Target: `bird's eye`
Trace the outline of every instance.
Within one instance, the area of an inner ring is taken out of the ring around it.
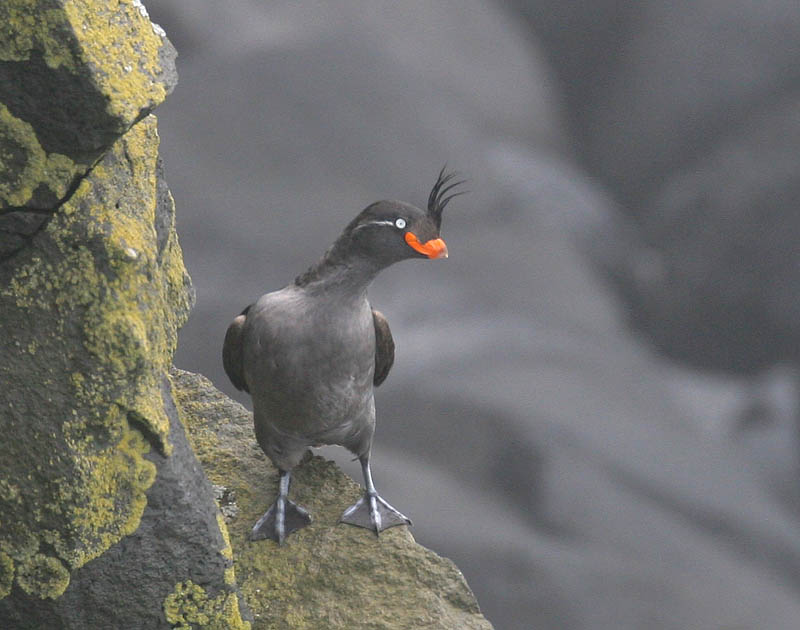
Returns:
[[[399,229],[404,229],[406,226],[406,220],[402,218],[397,218],[394,223],[395,226]]]

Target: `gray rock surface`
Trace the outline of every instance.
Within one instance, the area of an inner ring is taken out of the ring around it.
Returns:
[[[666,176],[698,159],[754,114],[795,90],[800,78],[796,48],[788,43],[800,25],[800,14],[793,0],[768,0],[760,3],[747,0],[681,0],[667,3],[655,1],[620,3],[615,15],[629,15],[629,24],[617,41],[617,57],[603,69],[605,85],[597,91],[588,116],[587,149],[593,168],[607,177],[614,189],[632,210],[644,204]]]
[[[84,630],[88,628],[125,628],[146,630],[173,628],[174,619],[167,620],[165,602],[182,585],[189,581],[204,588],[209,600],[221,602],[216,610],[213,605],[204,611],[209,621],[192,627],[205,628],[243,628],[238,612],[239,605],[246,618],[253,619],[240,597],[234,579],[229,584],[224,578],[234,569],[226,534],[221,531],[211,487],[189,443],[172,400],[172,387],[165,379],[164,388],[165,407],[170,418],[170,439],[173,449],[169,457],[153,451],[146,457],[157,467],[156,479],[147,492],[147,503],[136,531],[125,537],[100,556],[72,574],[69,586],[63,595],[52,601],[45,601],[15,589],[11,596],[0,600],[0,617],[5,627],[20,630]],[[236,615],[222,616],[226,606],[238,610]]]
[[[777,362],[796,362],[800,359],[800,221],[795,207],[800,191],[800,162],[796,149],[800,134],[800,101],[796,92],[772,105],[766,106],[730,129],[702,154],[670,175],[655,191],[642,214],[639,228],[658,257],[657,270],[635,286],[633,293],[634,319],[666,352],[679,359],[716,369],[750,372],[765,368]]]
[[[0,600],[0,627],[24,629],[171,628],[186,610],[202,613],[207,622],[197,627],[243,628],[227,537],[211,490],[177,418],[166,373],[177,341],[177,329],[187,317],[193,296],[175,233],[174,206],[161,173],[155,117],[145,118],[123,134],[25,246],[0,264],[0,328],[3,350],[0,365],[0,450],[0,557],[3,561]]]
[[[173,49],[162,32],[151,24],[142,5],[78,2],[69,4],[5,2],[0,9],[0,84],[0,198],[0,578],[0,628],[171,628],[186,608],[201,612],[215,627],[242,628],[230,552],[209,484],[189,446],[175,410],[166,374],[177,342],[177,328],[186,320],[193,296],[175,231],[174,206],[160,170],[156,119],[148,114],[174,85]],[[188,607],[183,592],[193,596]]]
[[[545,0],[519,0],[510,3],[528,20],[529,28],[543,38],[567,96],[568,118],[577,132],[578,158],[605,181],[635,223],[627,229],[640,241],[626,261],[617,260],[612,272],[633,310],[630,321],[668,355],[707,369],[753,373],[779,361],[798,361],[797,293],[800,279],[795,243],[800,229],[796,201],[800,178],[793,149],[797,132],[798,53],[791,36],[800,26],[800,11],[792,0],[710,0],[668,2],[592,2],[556,3]]]

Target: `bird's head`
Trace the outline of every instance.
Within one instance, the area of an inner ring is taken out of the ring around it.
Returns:
[[[380,201],[372,204],[362,211],[350,224],[345,231],[350,237],[353,248],[372,258],[379,259],[387,265],[409,258],[446,258],[448,254],[447,246],[440,235],[442,212],[451,199],[464,192],[454,192],[446,194],[464,182],[454,181],[455,173],[446,174],[443,167],[429,195],[427,210],[423,210],[412,205],[398,201]]]

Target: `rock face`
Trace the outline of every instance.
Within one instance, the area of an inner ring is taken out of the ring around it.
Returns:
[[[189,621],[208,627],[242,628],[229,547],[209,484],[189,446],[173,407],[167,373],[177,342],[177,330],[187,316],[194,297],[174,229],[174,205],[162,176],[155,117],[147,115],[175,85],[174,50],[139,2],[3,2],[0,14],[0,340],[0,566],[0,628],[174,627]]]
[[[141,3],[116,0],[100,3],[90,0],[36,0],[28,2],[7,1],[0,5],[0,137],[3,147],[0,181],[0,211],[10,207],[47,210],[64,197],[99,157],[134,123],[163,101],[178,80],[174,66],[175,52],[162,30],[151,23]]]
[[[547,0],[513,0],[526,12],[532,28],[554,44],[550,54],[570,100],[570,118],[580,132],[582,161],[604,182],[632,220],[631,227],[645,246],[614,273],[632,312],[630,320],[667,356],[702,368],[750,375],[776,363],[800,361],[800,333],[797,242],[800,231],[796,202],[799,188],[797,146],[800,123],[797,113],[800,76],[797,48],[786,37],[800,28],[798,4],[790,0],[742,1],[694,0],[622,2],[586,1],[564,3]]]
[[[234,555],[234,565],[242,592],[255,617],[254,628],[300,629],[305,628],[455,628],[467,630],[490,629],[461,573],[452,563],[417,545],[406,527],[391,528],[377,537],[371,532],[337,523],[342,511],[360,496],[360,488],[331,462],[309,455],[293,476],[292,498],[310,510],[314,522],[308,527],[293,534],[282,548],[270,541],[250,542],[247,534],[275,496],[278,476],[252,437],[252,416],[245,408],[218,392],[206,378],[174,369],[175,392],[191,442],[209,478],[219,487]]]
[[[169,437],[173,453],[168,457],[153,451],[145,456],[145,463],[157,470],[154,483],[146,492],[147,504],[134,532],[120,540],[99,557],[71,573],[68,587],[62,595],[42,601],[41,593],[33,594],[24,584],[0,602],[0,622],[2,626],[23,630],[53,629],[122,628],[158,629],[171,627],[224,630],[243,630],[250,627],[241,615],[230,546],[224,522],[215,505],[212,490],[189,444],[171,399],[169,380],[164,380],[164,407],[170,419]]]
[[[357,487],[332,465],[315,460],[298,477],[298,487],[317,499],[307,501],[321,519],[298,543],[277,551],[266,546],[244,544],[245,522],[266,505],[268,494],[254,489],[271,477],[243,411],[197,377],[175,372],[183,410],[177,411],[170,368],[179,330],[195,299],[175,231],[174,204],[163,176],[155,116],[148,114],[175,85],[174,50],[139,2],[13,0],[0,5],[0,628],[74,630],[94,628],[247,630],[254,619],[241,596],[245,591],[258,615],[255,627],[306,627],[316,618],[316,627],[356,627],[363,613],[375,615],[379,627],[489,628],[456,567],[417,546],[406,532],[394,532],[368,547],[359,533],[325,526],[334,504],[352,499]],[[234,549],[222,514],[235,515],[227,494],[212,486],[187,437],[184,421],[215,483],[235,489],[242,514],[231,521]],[[241,438],[239,442],[207,439],[215,429]],[[246,573],[243,592],[236,583],[235,564]],[[379,617],[379,609],[393,610],[392,617]],[[238,422],[223,430],[230,413]],[[209,417],[205,404],[218,412]]]
[[[3,441],[2,550],[23,567],[33,560],[51,567],[43,591],[28,580],[18,583],[30,595],[58,596],[69,583],[68,570],[83,566],[136,528],[146,503],[145,492],[155,480],[156,467],[144,457],[154,446],[166,454],[172,450],[162,384],[175,347],[177,327],[187,316],[191,296],[172,222],[160,239],[157,230],[157,138],[154,118],[147,119],[124,135],[25,249],[2,264],[0,298],[3,357],[2,382],[3,432],[16,439]],[[170,206],[158,210],[172,217]]]

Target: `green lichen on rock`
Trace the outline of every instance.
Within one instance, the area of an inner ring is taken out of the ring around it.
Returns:
[[[14,576],[14,563],[10,556],[4,553],[0,552],[0,599],[4,598],[11,592]]]
[[[238,605],[238,599],[234,593],[221,593],[213,597],[208,595],[205,589],[189,580],[178,584],[173,592],[167,596],[164,602],[164,612],[167,620],[176,630],[250,630],[252,624],[242,620]]]
[[[40,144],[33,127],[25,121],[13,116],[6,106],[0,103],[0,174],[0,198],[9,206],[23,206],[32,198],[37,187],[44,186],[51,191],[54,197],[60,199],[66,194],[73,179],[86,170],[66,156],[54,152],[47,154]]]
[[[162,102],[175,83],[174,70],[171,66],[175,55],[174,51],[161,49],[169,44],[162,29],[151,23],[144,5],[138,0],[7,0],[0,5],[0,62],[27,62],[36,57],[41,57],[46,65],[53,70],[63,69],[73,74],[90,73],[93,86],[105,96],[109,113],[130,125],[146,110],[150,110]]]
[[[17,582],[27,594],[37,596],[43,599],[48,598],[54,599],[63,594],[69,583],[69,571],[59,559],[39,553],[37,553],[21,564],[17,570]]]
[[[230,562],[230,566],[225,569],[224,580],[226,584],[233,587],[237,585],[233,560],[233,551],[226,523],[221,512],[217,512],[217,523],[224,540],[224,546],[220,551],[220,552],[226,560]]]
[[[77,70],[80,52],[65,12],[57,1],[23,0],[11,0],[3,3],[0,9],[0,61],[25,61],[37,50],[49,66],[55,68],[64,66],[73,71]]]
[[[403,628],[490,629],[460,571],[451,562],[416,544],[406,527],[398,527],[382,532],[379,538],[367,530],[338,524],[341,512],[358,498],[361,489],[332,463],[319,457],[308,458],[293,474],[292,498],[312,512],[313,524],[293,534],[282,548],[269,541],[250,542],[247,534],[272,500],[277,490],[277,473],[255,443],[251,414],[213,388],[204,377],[173,370],[174,391],[189,438],[212,483],[234,490],[239,514],[228,522],[237,581],[255,618],[254,629],[299,629],[367,627],[384,630]]]
[[[143,4],[136,0],[105,0],[99,3],[95,0],[64,0],[63,5],[64,11],[78,38],[81,46],[81,62],[94,69],[95,73],[94,81],[108,98],[108,112],[119,119],[133,121],[140,116],[143,109],[151,110],[164,100],[172,85],[163,81],[163,67],[162,48],[165,44],[165,34],[160,28],[151,23]]]
[[[174,66],[175,52],[161,29],[151,23],[142,4],[135,0],[7,0],[0,4],[0,102],[5,108],[0,116],[0,208],[17,207],[52,209],[107,149],[138,120],[161,103],[177,82]]]
[[[227,527],[222,514],[216,511],[216,522],[224,544],[219,550],[226,563],[223,576],[223,587],[213,596],[208,594],[207,590],[189,579],[176,585],[175,589],[164,599],[163,608],[167,621],[175,628],[182,630],[251,630],[251,623],[242,619],[235,572],[232,548]]]
[[[42,538],[52,545],[59,555],[73,567],[80,567],[103,551],[117,540],[134,532],[138,526],[139,519],[146,505],[145,491],[152,485],[156,474],[155,464],[142,457],[150,451],[150,446],[144,439],[139,431],[124,427],[124,422],[118,422],[122,429],[122,439],[113,450],[104,451],[101,455],[86,455],[76,461],[82,483],[61,493],[60,497],[70,524],[70,533],[82,532],[82,540],[76,541],[72,536],[66,537],[59,529],[42,531]],[[84,447],[75,452],[89,453],[92,446]]]
[[[187,316],[192,297],[174,227],[171,199],[158,203],[157,159],[158,141],[154,116],[135,124],[110,150],[24,250],[0,266],[0,353],[5,358],[0,367],[0,434],[6,437],[0,442],[0,550],[14,561],[18,583],[47,597],[58,596],[62,579],[45,582],[30,578],[40,573],[22,571],[41,555],[50,559],[49,567],[62,566],[68,584],[70,570],[81,566],[136,529],[147,501],[145,494],[155,478],[155,465],[144,457],[153,445],[168,454],[169,421],[164,406],[166,376],[177,341],[177,330]]]

